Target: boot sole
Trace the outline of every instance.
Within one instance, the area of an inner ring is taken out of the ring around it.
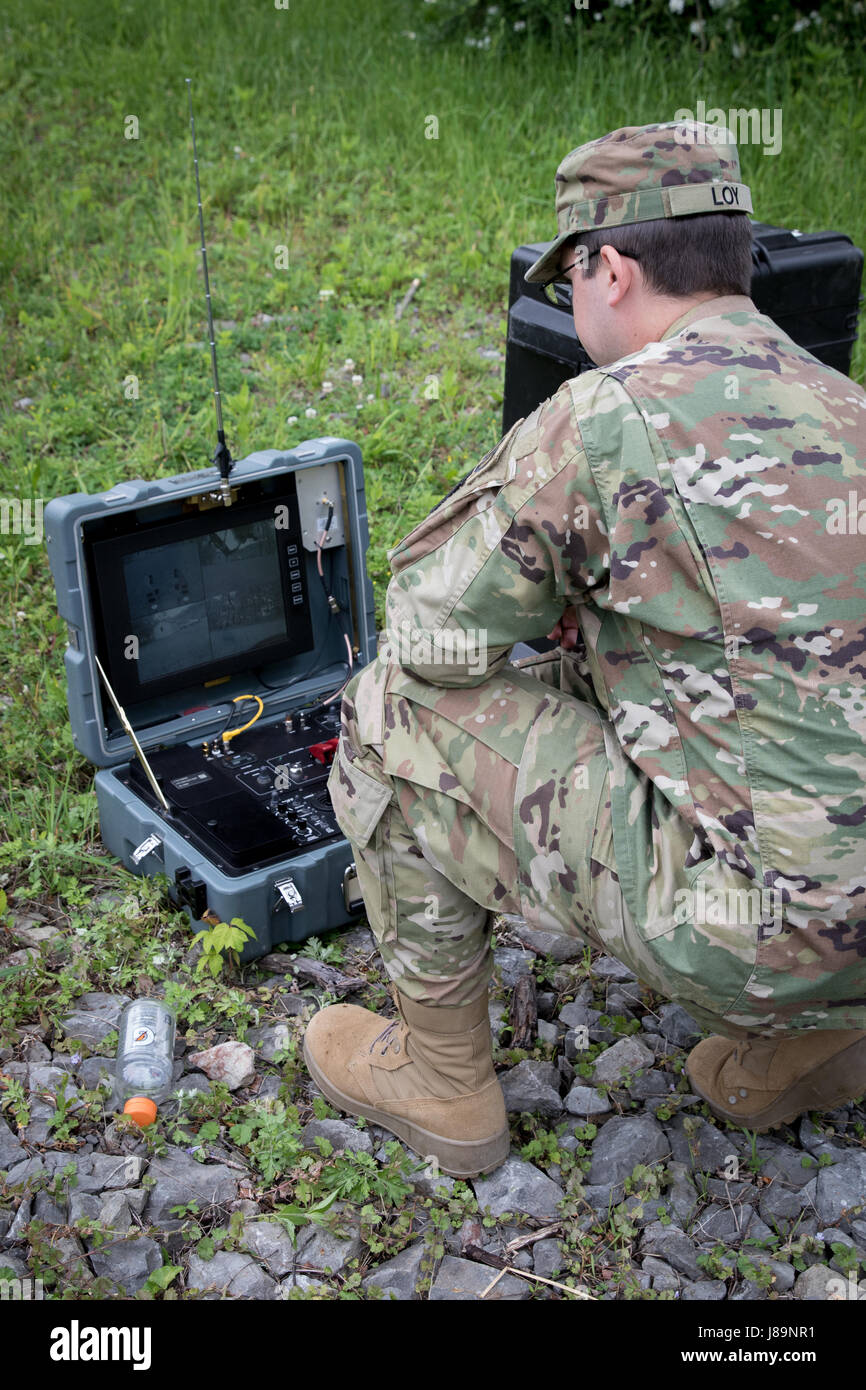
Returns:
[[[465,1141],[449,1139],[426,1130],[405,1118],[396,1116],[344,1094],[323,1075],[310,1054],[305,1039],[303,1050],[305,1063],[316,1085],[329,1101],[344,1112],[364,1118],[391,1132],[422,1158],[434,1157],[441,1171],[451,1177],[463,1179],[479,1176],[496,1168],[507,1158],[510,1150],[510,1133],[507,1128],[489,1140]]]
[[[770,1105],[751,1115],[741,1112],[737,1114],[722,1107],[696,1083],[686,1067],[690,1084],[707,1104],[714,1115],[738,1126],[761,1132],[788,1124],[807,1111],[830,1111],[863,1093],[866,1088],[866,1039],[862,1039],[841,1053],[829,1059],[805,1077],[794,1083]]]

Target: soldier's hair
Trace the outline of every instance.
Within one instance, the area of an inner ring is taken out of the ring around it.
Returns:
[[[576,235],[566,244],[583,246],[589,254],[607,243],[624,255],[635,251],[649,288],[656,293],[677,297],[687,297],[700,292],[721,294],[749,295],[752,275],[752,241],[751,224],[744,213],[712,212],[596,229]],[[601,258],[594,257],[582,274],[584,280],[596,273]]]

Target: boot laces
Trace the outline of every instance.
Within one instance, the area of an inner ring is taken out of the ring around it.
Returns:
[[[370,1054],[378,1042],[383,1042],[380,1055],[384,1055],[388,1050],[392,1042],[396,1041],[396,1034],[402,1022],[402,1018],[398,1017],[389,1022],[376,1038],[374,1038],[369,1048]]]

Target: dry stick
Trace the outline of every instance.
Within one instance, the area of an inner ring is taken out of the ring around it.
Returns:
[[[506,1250],[513,1252],[526,1245],[548,1237],[561,1230],[562,1223],[558,1222],[548,1226],[525,1233],[511,1240],[506,1246]]]
[[[407,292],[395,311],[395,322],[399,321],[421,284],[421,279],[416,277],[411,283]]]
[[[582,1289],[575,1289],[558,1282],[508,1266],[499,1271],[499,1272],[485,1289],[480,1296],[483,1300],[504,1274],[509,1273],[519,1277],[537,1281],[562,1290],[577,1297],[592,1301],[598,1301],[594,1296]]]

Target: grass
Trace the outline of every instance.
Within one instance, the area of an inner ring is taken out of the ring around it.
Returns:
[[[458,46],[430,49],[409,37],[422,0],[381,0],[360,10],[348,0],[292,0],[287,11],[253,0],[154,0],[145,7],[128,0],[7,0],[0,49],[0,110],[4,187],[0,218],[0,398],[5,501],[101,490],[124,478],[169,475],[208,463],[214,434],[184,77],[192,78],[227,433],[234,456],[325,432],[355,438],[363,452],[372,540],[368,561],[381,616],[389,549],[499,437],[510,251],[553,234],[553,170],[569,148],[619,126],[663,119],[703,98],[708,105],[782,108],[784,141],[778,158],[743,149],[743,173],[761,220],[807,231],[832,227],[866,243],[863,75],[855,54],[831,54],[804,72],[774,61],[735,64],[722,53],[665,52],[638,27],[629,43],[612,46],[587,21],[572,51],[528,47],[504,58]],[[60,926],[63,940],[6,977],[0,1025],[9,1039],[21,1023],[53,1023],[85,989],[139,990],[143,978],[173,991],[186,1030],[241,1032],[254,1023],[268,993],[195,978],[179,969],[191,933],[153,884],[138,885],[128,912],[100,908],[97,894],[131,885],[100,849],[91,769],[73,749],[66,710],[63,625],[57,616],[44,546],[2,533],[0,787],[3,829],[0,872],[10,914],[38,910]],[[415,276],[422,284],[399,323],[393,313]],[[287,1099],[303,1068],[295,1050],[287,1065]],[[866,356],[858,343],[852,375],[864,380]]]

